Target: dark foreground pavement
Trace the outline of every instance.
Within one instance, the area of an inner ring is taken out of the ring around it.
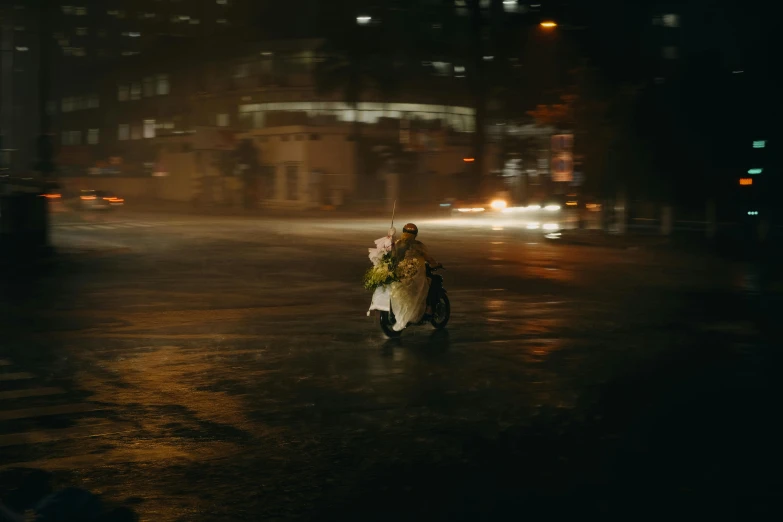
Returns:
[[[69,248],[47,274],[4,278],[0,350],[0,490],[11,503],[22,497],[14,489],[31,469],[51,471],[57,484],[83,487],[132,508],[145,520],[506,520],[532,516],[559,520],[597,516],[628,519],[765,518],[777,507],[780,430],[777,423],[779,280],[754,262],[736,262],[665,250],[621,250],[557,244],[518,230],[455,226],[438,221],[420,222],[421,238],[448,268],[445,275],[453,306],[452,322],[444,333],[414,327],[398,341],[386,341],[365,313],[370,298],[359,286],[368,248],[387,226],[382,222],[342,220],[283,220],[122,214],[85,223],[64,220],[55,227],[55,243]]]

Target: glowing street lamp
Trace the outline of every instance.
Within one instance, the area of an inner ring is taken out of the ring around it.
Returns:
[[[557,23],[553,21],[544,21],[540,23],[540,27],[549,29],[557,27]]]
[[[367,25],[371,22],[372,18],[371,16],[365,15],[361,15],[356,17],[357,24],[362,25]]]

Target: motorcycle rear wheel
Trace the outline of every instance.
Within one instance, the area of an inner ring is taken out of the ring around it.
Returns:
[[[450,317],[450,302],[446,293],[442,293],[433,309],[433,314],[430,322],[434,328],[439,329],[445,328],[449,321]]]
[[[394,315],[391,311],[387,312],[382,310],[379,315],[379,325],[384,334],[389,338],[396,338],[401,337],[402,331],[396,331],[392,328],[396,323]]]

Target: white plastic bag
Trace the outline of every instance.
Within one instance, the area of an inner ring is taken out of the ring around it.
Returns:
[[[370,307],[367,313],[368,317],[371,311],[376,310],[389,312],[391,308],[391,290],[389,286],[379,286],[374,291],[372,298]]]

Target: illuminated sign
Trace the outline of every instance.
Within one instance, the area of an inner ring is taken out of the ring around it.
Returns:
[[[758,140],[753,142],[753,148],[765,148],[766,142],[765,140]]]
[[[753,168],[748,170],[748,174],[754,175],[757,174],[761,174],[763,171],[763,169],[761,168]]]
[[[739,183],[744,186],[752,185],[753,183],[753,179],[751,178],[740,178]]]

